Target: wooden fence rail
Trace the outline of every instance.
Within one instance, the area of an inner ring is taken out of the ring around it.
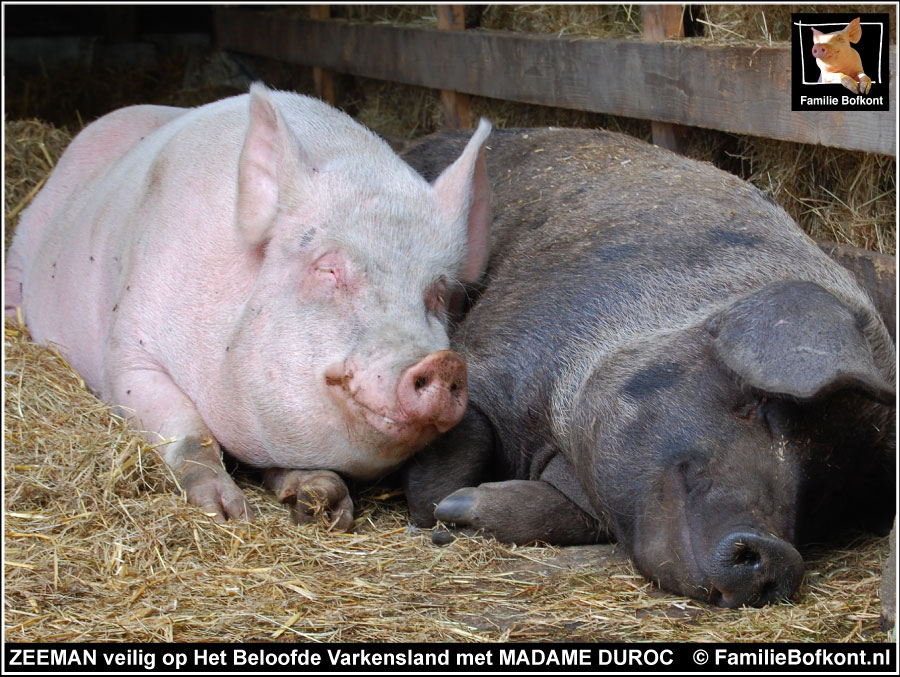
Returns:
[[[891,112],[837,112],[791,111],[791,48],[693,45],[677,41],[663,42],[603,39],[575,39],[487,30],[454,31],[293,18],[286,14],[220,7],[216,12],[216,31],[221,48],[367,77],[494,98],[625,116],[800,142],[896,155],[895,93],[896,45],[890,48]]]

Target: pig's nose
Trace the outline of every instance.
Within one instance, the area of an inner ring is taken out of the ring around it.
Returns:
[[[747,532],[737,532],[725,536],[716,547],[712,564],[713,580],[710,601],[720,606],[734,608],[746,605],[761,606],[775,601],[789,599],[799,585],[803,575],[803,564],[801,556],[791,544],[783,540]]]
[[[434,425],[442,434],[460,422],[467,405],[467,375],[465,363],[457,353],[447,350],[430,353],[418,363],[406,369],[400,376],[397,393],[400,408],[411,418],[423,423]]]
[[[825,47],[821,45],[814,45],[812,49],[812,55],[816,58],[823,58],[826,56],[827,52]]]

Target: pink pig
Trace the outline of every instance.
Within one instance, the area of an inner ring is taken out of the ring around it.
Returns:
[[[242,461],[266,469],[263,477],[299,523],[313,519],[312,503],[324,503],[335,525],[348,530],[353,524],[353,504],[341,475],[373,480],[461,420],[467,403],[466,364],[448,348],[447,304],[456,284],[477,282],[487,259],[489,208],[482,149],[491,127],[483,120],[458,160],[430,186],[373,134],[342,113],[314,99],[255,85],[249,93],[192,109],[140,105],[118,110],[89,125],[75,138],[20,223],[6,261],[6,313],[20,306],[33,339],[53,344],[101,398],[119,407],[151,441],[166,441],[161,454],[181,478],[188,500],[218,520],[252,516],[251,508],[222,465],[220,445]]]
[[[842,30],[826,34],[812,28],[813,42],[812,53],[821,71],[819,82],[840,84],[854,92],[867,94],[871,86],[871,79],[864,73],[859,54],[850,44],[859,42],[862,32],[859,18],[855,18]]]

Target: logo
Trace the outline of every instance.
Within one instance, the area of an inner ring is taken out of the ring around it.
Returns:
[[[792,21],[792,111],[845,111],[850,110],[887,111],[889,107],[889,15],[885,13],[793,13]]]

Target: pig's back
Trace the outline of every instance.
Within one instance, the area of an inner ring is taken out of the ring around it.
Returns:
[[[610,132],[560,129],[505,133],[492,140],[492,205],[499,244],[487,272],[496,295],[503,295],[507,281],[526,294],[547,319],[556,318],[577,335],[583,331],[595,346],[598,339],[610,350],[650,332],[695,325],[698,319],[768,282],[785,279],[815,281],[852,306],[869,303],[849,273],[823,253],[783,210],[752,185],[709,164],[691,160],[625,135]],[[509,307],[511,322],[518,312]]]
[[[107,115],[89,125],[73,139],[54,169],[46,184],[22,215],[7,257],[5,295],[5,311],[11,314],[22,302],[22,284],[24,272],[33,260],[47,228],[71,193],[94,178],[96,174],[115,162],[145,136],[172,119],[182,114],[185,109],[171,107],[143,105],[121,109]]]
[[[480,402],[504,422],[503,436],[526,450],[529,442],[518,433],[549,421],[549,406],[561,388],[577,388],[577,375],[600,369],[605,361],[659,335],[693,326],[737,298],[774,280],[809,280],[820,284],[856,309],[869,307],[866,297],[847,272],[827,257],[782,210],[751,185],[708,164],[696,162],[613,132],[576,130],[531,130],[494,133],[487,158],[491,178],[496,250],[488,266],[486,290],[455,333],[453,344],[469,364],[471,401]],[[509,420],[510,411],[527,420]]]
[[[99,389],[106,331],[111,313],[116,311],[118,287],[111,283],[109,268],[100,264],[105,260],[115,261],[118,273],[124,272],[131,254],[128,240],[132,230],[120,215],[128,213],[127,204],[140,198],[141,165],[148,163],[146,148],[160,145],[168,130],[178,127],[190,109],[147,105],[124,108],[104,116],[84,129],[70,144],[42,190],[21,217],[7,257],[5,306],[8,314],[21,304],[25,321],[34,341],[55,344],[92,388]]]

